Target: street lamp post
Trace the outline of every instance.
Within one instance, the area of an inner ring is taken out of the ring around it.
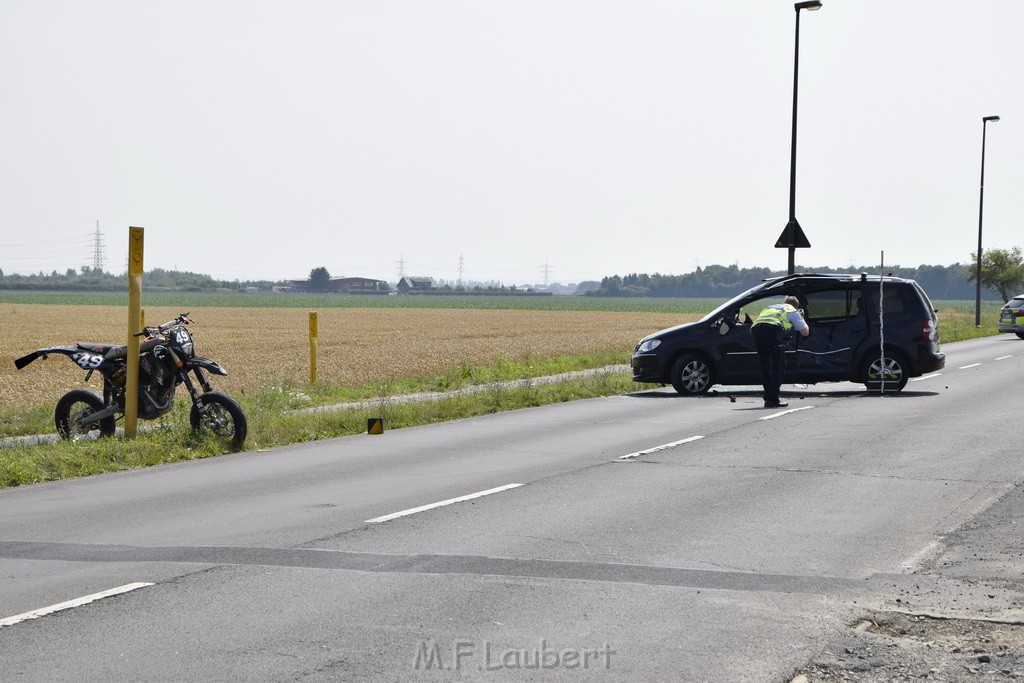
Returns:
[[[796,17],[795,32],[793,95],[791,146],[790,188],[789,197],[789,220],[783,232],[775,246],[779,248],[788,248],[788,273],[793,274],[795,270],[795,249],[811,247],[796,218],[795,211],[797,124],[798,85],[799,55],[799,37],[800,15],[801,10],[815,11],[821,8],[822,4],[819,0],[807,0],[802,2],[798,2],[794,4]]]
[[[976,283],[976,309],[975,321],[976,327],[980,327],[981,323],[980,313],[981,297],[982,242],[983,208],[984,186],[985,150],[986,131],[988,122],[998,122],[1001,118],[996,115],[983,117],[983,133],[981,163],[981,172],[979,206],[978,243],[976,257],[976,271],[975,275]]]

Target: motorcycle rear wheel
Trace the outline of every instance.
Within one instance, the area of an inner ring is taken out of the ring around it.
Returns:
[[[73,390],[62,396],[55,408],[55,423],[56,429],[61,438],[68,440],[79,440],[95,430],[101,436],[112,436],[115,432],[115,416],[107,417],[87,425],[82,425],[81,420],[86,417],[105,408],[104,401],[95,393],[85,390]]]
[[[194,403],[190,413],[190,421],[193,431],[198,433],[208,430],[218,437],[229,440],[232,447],[240,450],[247,434],[247,420],[240,406],[234,399],[227,395],[219,392],[209,392],[201,395],[204,408],[202,414]]]

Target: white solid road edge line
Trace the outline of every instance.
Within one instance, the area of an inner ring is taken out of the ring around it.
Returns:
[[[633,459],[645,455],[668,449],[705,438],[703,435],[695,435],[681,440],[665,444],[648,449],[625,455],[617,457],[620,460],[624,460]]]
[[[105,598],[154,585],[153,583],[138,582],[125,585],[57,604],[10,617],[0,620],[0,627],[10,626],[28,620],[34,619],[57,612],[78,607]]]
[[[379,523],[433,509],[489,495],[522,486],[524,484],[518,483],[514,483],[483,491],[414,508],[371,519],[365,521],[365,523]]]
[[[759,418],[759,420],[768,420],[776,418],[785,415],[805,410],[812,409],[816,406],[811,405],[799,407],[781,411],[776,413]]]

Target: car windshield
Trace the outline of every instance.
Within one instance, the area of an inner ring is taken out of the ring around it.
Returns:
[[[751,288],[736,296],[714,309],[702,318],[698,322],[713,321],[728,311],[733,313],[737,312],[743,303],[755,296],[755,292],[764,288],[764,283]]]

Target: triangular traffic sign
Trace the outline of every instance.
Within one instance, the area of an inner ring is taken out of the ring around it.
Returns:
[[[794,217],[785,227],[775,245],[776,248],[810,248],[810,244],[797,220]]]

